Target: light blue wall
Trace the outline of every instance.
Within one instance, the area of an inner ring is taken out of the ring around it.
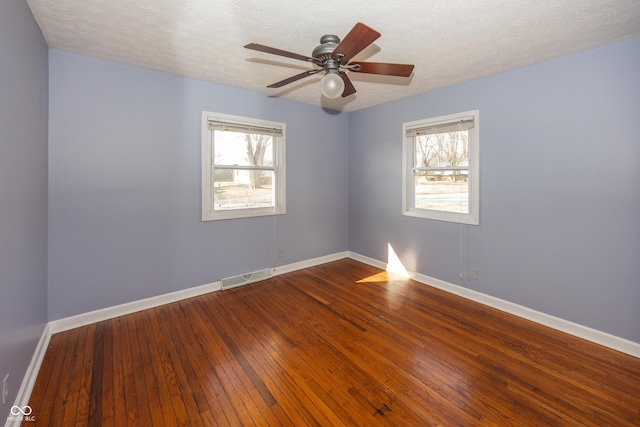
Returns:
[[[55,50],[50,50],[50,99],[49,320],[55,319],[217,281],[224,277],[309,259],[347,250],[348,240],[347,185],[348,124],[346,115],[330,115],[315,107],[246,91]],[[287,127],[287,215],[222,221],[201,222],[201,110],[285,122]],[[331,129],[331,138],[326,137],[319,129]],[[284,249],[284,257],[278,257],[279,248]]]
[[[409,269],[640,343],[640,170],[637,166],[640,155],[640,39],[635,39],[348,114],[331,115],[315,107],[222,86],[54,50],[50,52],[50,100],[49,319],[55,319],[219,280],[226,276],[348,250],[386,261],[389,242]],[[284,216],[202,223],[200,219],[200,110],[287,122],[287,160],[288,212]],[[481,159],[481,226],[473,227],[401,216],[401,126],[403,122],[474,109],[480,109]],[[468,280],[471,268],[478,268],[479,280]],[[276,257],[281,246],[286,256]],[[332,129],[321,135],[317,129]]]
[[[350,114],[349,250],[381,260],[387,260],[387,246],[390,242],[407,269],[459,285],[640,343],[640,38],[631,40],[450,87]],[[404,122],[474,109],[480,109],[481,179],[481,226],[468,226],[401,216],[401,127]],[[478,280],[468,279],[471,268],[478,268]]]
[[[331,115],[315,107],[230,88],[54,50],[49,52],[25,2],[0,2],[0,379],[9,372],[12,386],[9,399],[12,403],[47,318],[55,319],[215,281],[226,276],[348,250],[386,261],[389,243],[410,269],[640,343],[640,62],[640,39],[635,39],[349,114]],[[282,216],[202,223],[200,219],[200,110],[287,122],[287,214]],[[401,123],[470,109],[480,109],[481,157],[481,226],[473,227],[401,216]],[[460,271],[468,278],[471,267],[479,270],[479,280],[459,279]],[[0,409],[0,420],[8,414],[9,405]]]
[[[0,382],[9,373],[10,393],[6,406],[0,406],[0,423],[5,422],[46,321],[47,275],[47,125],[48,121],[47,98],[47,47],[26,3],[22,1],[1,1],[0,6]]]

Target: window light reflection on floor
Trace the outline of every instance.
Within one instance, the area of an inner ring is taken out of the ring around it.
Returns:
[[[387,270],[357,281],[357,283],[364,283],[387,282],[391,279],[393,275],[405,278],[410,278],[410,275],[395,252],[390,244],[388,244],[388,260],[386,268]]]

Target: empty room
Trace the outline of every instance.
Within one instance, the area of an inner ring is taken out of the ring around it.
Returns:
[[[288,0],[192,0],[86,1],[9,0],[0,2],[0,422],[8,426],[280,426],[640,426],[640,4],[637,0],[407,1],[397,5],[378,0],[307,2]]]

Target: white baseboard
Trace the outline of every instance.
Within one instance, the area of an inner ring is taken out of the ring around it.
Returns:
[[[14,405],[23,408],[27,405],[29,405],[29,400],[37,378],[38,373],[50,341],[51,333],[49,324],[47,323],[44,328],[33,355],[27,369],[14,403]],[[21,421],[13,420],[8,416],[5,427],[21,426]]]
[[[349,257],[349,252],[345,251],[324,256],[290,264],[278,267],[273,268],[272,272],[274,276],[294,271],[303,269]]]
[[[49,322],[52,334],[125,315],[151,308],[193,297],[220,290],[222,284],[218,281],[213,283],[203,285],[165,294],[101,309]]]
[[[221,290],[221,281],[203,285],[148,298],[101,309],[49,322],[49,326],[52,334],[68,330],[120,316],[125,315],[204,294]],[[290,264],[273,268],[272,272],[273,276],[314,266],[348,257],[349,252],[342,252],[333,254]]]
[[[16,406],[24,407],[28,402],[50,339],[53,334],[124,315],[216,291],[221,290],[221,282],[215,282],[191,288],[85,313],[49,322],[44,329],[22,383],[15,402]],[[513,303],[415,272],[409,272],[410,278],[425,285],[431,286],[552,328],[590,341],[633,356],[640,358],[640,344],[562,319]],[[310,267],[345,258],[351,258],[360,262],[385,270],[387,269],[387,263],[352,252],[347,251],[277,267],[271,269],[274,276]],[[6,427],[20,424],[7,420]]]
[[[415,272],[409,272],[409,277],[416,281],[480,303],[590,341],[636,357],[640,357],[640,344],[591,328],[550,315],[498,298]],[[119,305],[49,322],[48,326],[51,334],[147,309],[208,293],[220,290],[221,286],[220,281],[175,292]],[[384,270],[388,267],[385,262],[364,256],[355,252],[345,251],[273,268],[272,272],[274,276],[326,263],[347,257]]]
[[[348,252],[348,257],[355,260],[369,265],[378,268],[385,270],[387,269],[388,265],[387,263],[353,252]]]
[[[498,298],[415,272],[409,272],[410,278],[416,281],[491,307],[540,324],[624,353],[640,358],[640,343],[635,342],[553,316]],[[353,259],[381,269],[386,269],[388,264],[353,252],[349,252],[349,257]]]

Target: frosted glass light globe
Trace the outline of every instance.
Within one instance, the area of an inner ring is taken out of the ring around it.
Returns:
[[[335,99],[340,97],[344,91],[345,86],[343,80],[337,71],[330,71],[322,78],[321,85],[321,91],[324,96],[331,99]]]

